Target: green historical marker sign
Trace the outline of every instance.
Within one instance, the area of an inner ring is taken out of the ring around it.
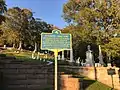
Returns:
[[[68,50],[72,49],[72,43],[71,34],[61,34],[61,31],[57,30],[53,30],[52,33],[42,33],[41,36],[41,49],[45,50],[49,50],[54,51],[55,61],[55,84],[54,82],[55,86],[55,90],[59,90],[57,88],[57,60],[58,52],[64,50]]]
[[[61,34],[61,31],[57,30],[53,30],[52,33],[42,33],[41,36],[41,49],[48,50],[52,49],[65,50],[70,50],[72,47],[71,34]]]

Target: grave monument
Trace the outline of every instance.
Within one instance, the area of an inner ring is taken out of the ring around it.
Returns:
[[[99,60],[99,63],[102,67],[104,65],[102,52],[101,51],[101,46],[99,44],[99,58],[98,56]]]
[[[94,66],[94,63],[92,51],[90,49],[90,45],[88,45],[87,48],[88,50],[86,52],[86,61],[85,65],[88,66]]]

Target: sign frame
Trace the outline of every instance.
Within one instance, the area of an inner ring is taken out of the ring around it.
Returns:
[[[54,34],[58,35],[62,35],[60,30],[53,30],[52,33],[41,33],[41,49],[44,50],[49,50],[54,52],[55,60],[55,84],[54,82],[55,86],[55,90],[57,90],[57,62],[58,52],[65,50],[71,50],[72,48],[72,38],[71,34],[68,34],[64,33],[64,35],[67,34],[65,35],[70,35],[70,48],[69,49],[63,48],[62,49],[58,48],[51,49],[47,48],[42,48],[42,38],[43,34],[47,34],[50,35]]]
[[[115,69],[109,68],[111,69],[107,69],[108,76],[109,75],[115,75],[116,74]]]
[[[43,50],[47,50],[54,51],[55,47],[54,49],[47,48],[43,48],[42,37],[44,35],[55,35],[53,34],[59,35],[70,35],[70,49],[64,48],[60,49],[56,48],[58,51],[69,50],[73,49],[72,48],[72,35],[70,34],[65,33],[61,34],[61,31],[59,30],[53,30],[52,33],[41,33],[41,49]]]

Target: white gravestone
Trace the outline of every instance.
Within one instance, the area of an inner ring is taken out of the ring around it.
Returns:
[[[99,47],[99,57],[98,57],[99,59],[99,63],[102,67],[104,64],[103,59],[103,55],[102,54],[100,44]]]
[[[86,66],[94,66],[93,55],[91,50],[90,49],[90,45],[87,46],[88,51],[86,51]]]
[[[71,49],[70,52],[70,62],[73,62],[73,49]]]
[[[78,59],[76,61],[77,64],[80,64],[80,57],[78,57]]]
[[[60,55],[59,53],[58,58],[58,60],[61,60]]]
[[[40,58],[40,52],[38,52],[37,56],[37,60],[41,59]]]
[[[80,57],[78,57],[78,60],[77,58],[76,62],[79,67],[80,63]]]
[[[64,60],[64,49],[62,52],[62,60]]]

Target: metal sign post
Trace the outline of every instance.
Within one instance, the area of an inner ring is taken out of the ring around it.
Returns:
[[[114,89],[114,84],[113,79],[113,75],[116,74],[115,69],[110,68],[110,69],[107,70],[108,75],[111,75],[112,82],[112,86],[113,88],[111,89]]]
[[[41,49],[45,50],[49,50],[54,52],[55,60],[55,90],[57,90],[57,60],[58,52],[65,50],[71,50],[72,48],[72,41],[71,34],[61,34],[61,31],[57,30],[53,30],[52,33],[42,33],[41,36]]]
[[[55,62],[55,90],[57,90],[57,62],[58,50],[54,50]]]

